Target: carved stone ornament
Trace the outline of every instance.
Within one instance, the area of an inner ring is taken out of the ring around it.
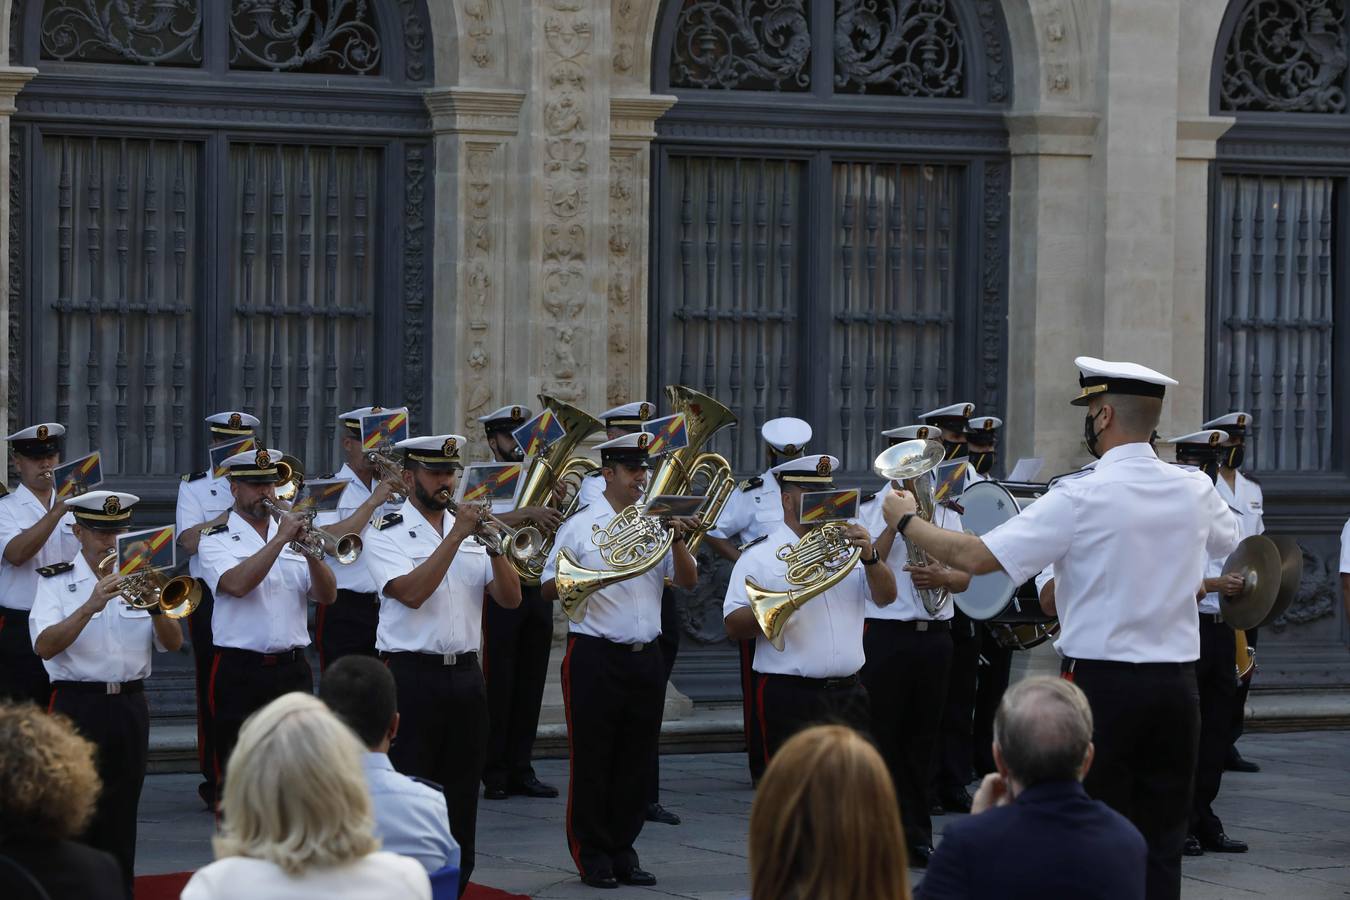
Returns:
[[[231,46],[230,63],[235,68],[277,71],[302,71],[332,74],[379,74],[382,47],[369,0],[235,0],[229,19]]]
[[[954,12],[949,7],[949,0],[838,0],[834,28],[835,88],[841,92],[856,93],[871,92],[913,97],[957,98],[965,95],[966,44]]]
[[[1235,111],[1345,113],[1347,105],[1344,83],[1347,65],[1346,21],[1344,0],[1249,0],[1238,17],[1227,48],[1220,91],[1221,109]]]
[[[42,58],[62,61],[117,62],[153,65],[198,66],[202,60],[202,12],[199,0],[161,0],[151,3],[122,0],[46,0],[43,6],[40,35]]]
[[[809,67],[811,40],[805,0],[686,0],[679,17],[672,45],[670,83],[672,87],[802,91],[810,88]]]

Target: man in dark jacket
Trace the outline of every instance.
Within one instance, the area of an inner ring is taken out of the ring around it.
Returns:
[[[1039,677],[1018,682],[1005,693],[994,723],[993,753],[998,772],[986,776],[973,802],[971,816],[948,826],[917,892],[921,900],[998,897],[1007,900],[1053,897],[1097,898],[1101,900],[1139,900],[1145,896],[1146,844],[1139,831],[1122,815],[1087,795],[1080,782],[1093,760],[1093,717],[1084,693],[1067,680]]]

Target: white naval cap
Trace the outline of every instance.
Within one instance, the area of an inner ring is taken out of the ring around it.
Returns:
[[[260,425],[260,420],[253,415],[239,411],[223,411],[206,417],[205,421],[212,433],[216,434],[234,436],[248,436],[253,434],[253,430]]]
[[[395,447],[404,451],[406,458],[432,470],[443,470],[462,468],[461,451],[468,442],[462,434],[441,434],[432,436],[411,437],[395,443]]]
[[[790,456],[801,453],[814,434],[809,422],[793,417],[778,417],[765,422],[761,427],[761,435],[764,441],[778,453]]]
[[[1147,367],[1131,362],[1106,361],[1092,357],[1080,356],[1073,361],[1080,372],[1079,380],[1081,392],[1070,404],[1077,406],[1086,406],[1092,396],[1103,393],[1126,394],[1160,399],[1164,397],[1166,387],[1178,385],[1177,380]]]
[[[655,405],[649,401],[643,400],[627,403],[607,410],[600,415],[606,427],[622,426],[630,426],[639,427],[652,418],[656,410]]]
[[[653,436],[647,432],[632,432],[604,442],[598,445],[596,449],[600,452],[603,463],[608,464],[614,462],[649,468],[648,449]]]
[[[70,508],[77,523],[100,530],[117,530],[128,526],[131,519],[131,507],[141,499],[136,495],[128,493],[108,490],[92,490],[65,501]]]
[[[941,440],[941,429],[934,425],[907,425],[881,431],[882,436],[889,438],[894,443],[910,440]]]
[[[274,483],[278,481],[278,466],[284,455],[281,450],[273,448],[260,448],[234,454],[222,461],[221,465],[227,469],[226,475],[233,480],[254,483]]]
[[[1201,428],[1210,429],[1216,428],[1224,430],[1228,435],[1246,435],[1251,429],[1252,417],[1248,412],[1236,411],[1216,418],[1204,423]]]
[[[1193,447],[1212,447],[1217,448],[1228,436],[1226,432],[1218,429],[1207,429],[1172,438],[1167,442],[1179,446],[1183,445]]]
[[[507,405],[477,418],[486,431],[501,430],[513,430],[525,424],[534,415],[529,407],[521,405]]]
[[[781,486],[791,484],[797,484],[821,487],[830,487],[833,483],[832,473],[841,465],[839,459],[832,456],[811,454],[776,465],[770,470]]]
[[[967,419],[971,416],[974,410],[974,404],[967,402],[960,402],[929,411],[918,417],[928,424],[935,424],[935,420],[954,418]]]
[[[968,419],[965,432],[969,435],[979,435],[988,434],[991,438],[994,432],[1002,428],[1003,422],[999,417],[974,415]]]
[[[60,439],[66,434],[66,428],[58,423],[41,423],[18,430],[6,438],[14,452],[25,456],[42,457],[60,451]]]

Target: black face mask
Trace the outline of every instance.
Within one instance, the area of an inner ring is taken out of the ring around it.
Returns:
[[[1100,454],[1097,449],[1097,445],[1101,432],[1093,430],[1096,417],[1100,414],[1100,409],[1096,414],[1090,412],[1085,416],[1084,429],[1084,442],[1089,453],[1096,458],[1100,458]]]
[[[1216,456],[1209,454],[1198,456],[1179,452],[1177,460],[1180,464],[1192,466],[1204,473],[1213,483],[1217,483],[1219,464],[1219,460]]]
[[[1231,469],[1236,470],[1242,466],[1245,458],[1245,449],[1244,445],[1235,445],[1225,449],[1224,466]]]
[[[975,472],[981,475],[987,475],[991,470],[997,458],[997,451],[977,451],[969,453],[969,461]]]
[[[943,445],[945,449],[945,460],[952,460],[966,457],[968,448],[965,442],[943,440]]]

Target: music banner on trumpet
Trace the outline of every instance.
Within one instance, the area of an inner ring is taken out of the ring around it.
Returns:
[[[817,525],[827,522],[836,522],[857,518],[860,501],[860,492],[856,489],[842,489],[827,491],[810,492],[802,494],[801,509],[799,519],[800,523],[805,526]]]
[[[238,440],[210,447],[209,454],[210,470],[214,478],[223,478],[227,473],[228,467],[224,465],[225,460],[236,454],[250,451],[255,448],[255,439],[251,437],[246,437]]]
[[[103,482],[100,451],[96,450],[86,456],[58,466],[52,471],[53,481],[57,500],[68,499],[96,488]]]
[[[649,456],[655,456],[681,449],[689,445],[688,431],[684,414],[678,413],[671,416],[649,421],[642,426],[642,430],[652,435],[647,451]]]
[[[516,462],[502,463],[481,463],[468,466],[462,473],[455,498],[457,503],[490,503],[494,511],[509,504],[513,506],[518,492],[522,485],[523,464]]]
[[[175,526],[169,525],[146,529],[117,536],[117,574],[125,576],[151,570],[167,571],[173,569],[176,563],[174,534]]]
[[[956,460],[943,463],[935,471],[935,479],[934,498],[935,502],[954,501],[963,493],[968,463],[964,461]]]
[[[543,452],[557,441],[566,436],[566,428],[551,409],[545,409],[523,425],[512,432],[512,436],[526,457],[534,456]]]
[[[330,512],[338,509],[342,495],[351,480],[344,478],[331,478],[309,480],[305,481],[300,494],[293,505],[293,511],[306,514],[313,513]]]
[[[368,414],[360,419],[363,451],[373,451],[388,447],[400,441],[407,439],[409,434],[408,411],[405,407]]]

